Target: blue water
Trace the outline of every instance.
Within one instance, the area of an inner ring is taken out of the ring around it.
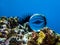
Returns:
[[[25,18],[21,16],[25,16],[24,15],[24,14],[29,13],[34,13],[32,14],[37,13],[44,14],[46,16],[47,20],[47,26],[54,30],[56,30],[54,31],[60,33],[60,0],[0,0],[0,16],[20,16],[20,17]]]

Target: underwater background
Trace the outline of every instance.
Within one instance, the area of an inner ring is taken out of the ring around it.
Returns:
[[[60,33],[60,0],[0,0],[0,16],[8,16],[6,17],[13,16],[18,16],[24,19],[25,16],[26,18],[26,13],[28,15],[29,14],[33,14],[37,13],[45,15],[45,16],[47,19],[47,26],[54,30],[55,32]]]

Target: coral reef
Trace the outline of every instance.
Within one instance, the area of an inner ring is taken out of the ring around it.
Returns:
[[[16,17],[9,17],[9,18],[2,16],[4,17],[0,17],[0,45],[60,45],[60,34],[59,34],[52,30],[48,27],[43,27],[42,30],[41,28],[39,32],[36,32],[29,27],[28,22],[27,22],[22,25],[18,22],[20,22],[18,18]]]

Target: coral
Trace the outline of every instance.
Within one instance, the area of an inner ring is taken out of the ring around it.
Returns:
[[[41,28],[39,32],[35,32],[34,30],[30,29],[29,24],[29,22],[27,22],[22,25],[20,23],[19,19],[16,17],[10,17],[8,18],[4,17],[0,17],[0,44],[3,45],[7,45],[5,44],[10,45],[60,45],[60,34],[59,34],[47,27],[43,27],[42,30]],[[28,20],[27,17],[26,19]],[[8,43],[7,44],[7,42],[8,42]]]

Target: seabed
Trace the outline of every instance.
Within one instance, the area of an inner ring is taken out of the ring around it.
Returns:
[[[21,24],[20,23],[19,19],[16,17],[10,17],[8,18],[4,17],[0,17],[0,45],[60,45],[60,34],[57,33],[48,27],[43,27],[42,30],[41,28],[39,32],[35,32],[34,30],[30,29],[29,24],[28,26],[28,22],[23,23],[23,25]]]

